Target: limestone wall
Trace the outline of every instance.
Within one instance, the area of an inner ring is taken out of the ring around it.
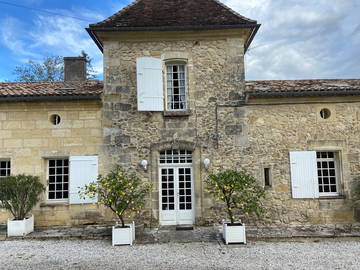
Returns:
[[[11,160],[11,174],[18,174],[22,173],[40,176],[42,182],[46,185],[46,160],[50,158],[67,157],[75,155],[99,155],[102,142],[101,115],[101,101],[69,101],[59,102],[4,102],[0,104],[0,159]],[[45,200],[45,194],[43,194],[41,203],[34,208],[35,221],[37,225],[56,225],[77,224],[95,221],[102,218],[102,211],[91,205],[85,205],[51,204]],[[49,121],[52,114],[58,114],[61,118],[60,125],[54,125]],[[0,210],[0,222],[4,222],[9,215],[4,210]]]
[[[358,120],[359,103],[353,98],[350,102],[345,100],[341,103],[333,103],[334,99],[324,98],[320,100],[307,100],[307,102],[315,102],[315,104],[300,104],[278,105],[287,100],[277,100],[268,105],[248,105],[240,107],[223,107],[219,109],[219,126],[223,127],[219,132],[219,151],[210,153],[214,162],[213,166],[240,167],[248,169],[258,178],[260,183],[264,183],[263,168],[271,168],[272,187],[267,189],[266,207],[268,211],[264,218],[258,221],[258,224],[276,224],[280,225],[293,224],[325,224],[348,223],[354,222],[353,211],[352,190],[359,179],[359,140],[358,131],[360,127]],[[307,199],[292,199],[291,187],[289,151],[334,151],[339,153],[340,173],[340,193],[344,196],[333,198]],[[320,118],[320,111],[323,107],[331,110],[332,116],[327,120]],[[223,158],[226,153],[229,160]],[[237,127],[237,132],[232,132]],[[253,219],[248,221],[252,223]]]
[[[237,168],[243,167],[253,172],[262,184],[264,167],[271,167],[272,188],[267,189],[266,206],[269,212],[261,219],[251,218],[247,223],[288,225],[289,224],[319,224],[348,223],[353,222],[351,191],[352,183],[358,179],[359,140],[357,134],[359,128],[357,114],[359,104],[346,102],[333,104],[334,100],[321,99],[315,104],[265,105],[266,101],[259,105],[252,104],[240,105],[243,94],[244,76],[242,39],[169,40],[123,42],[119,41],[104,41],[105,84],[103,120],[105,162],[109,167],[116,162],[138,171],[145,181],[150,181],[154,186],[145,215],[157,222],[159,215],[159,184],[158,165],[159,151],[166,149],[188,149],[194,151],[195,216],[197,224],[220,221],[222,217],[216,210],[216,204],[204,191],[204,180],[208,172],[202,166],[203,158],[209,158],[212,162],[210,170],[215,170],[220,167]],[[169,117],[162,112],[137,112],[136,81],[136,58],[148,56],[167,59],[180,54],[187,59],[188,67],[190,114],[185,116]],[[325,199],[292,199],[291,192],[289,161],[289,151],[298,150],[322,150],[338,150],[341,157],[341,182],[343,198]],[[319,118],[319,110],[324,106],[332,110],[332,117],[326,121]],[[149,168],[146,172],[138,165],[143,158],[149,161]],[[279,100],[273,103],[285,102]]]
[[[103,118],[105,163],[109,165],[119,163],[137,170],[145,180],[152,182],[154,188],[149,200],[148,210],[146,214],[156,220],[158,216],[158,164],[159,150],[177,148],[193,150],[195,157],[194,162],[196,214],[198,220],[202,218],[204,208],[202,178],[203,170],[200,163],[203,148],[209,147],[208,143],[215,134],[215,103],[221,103],[238,102],[241,98],[244,81],[243,39],[239,38],[229,38],[231,39],[177,40],[142,42],[128,42],[110,41],[104,43],[105,87],[103,101]],[[166,117],[163,112],[137,112],[136,71],[136,58],[147,56],[161,58],[165,61],[171,59],[186,59],[188,70],[189,106],[190,112],[187,116],[173,117]],[[145,172],[140,168],[139,164],[142,159],[150,160],[149,170]]]

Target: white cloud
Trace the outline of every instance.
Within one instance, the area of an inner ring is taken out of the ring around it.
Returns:
[[[28,49],[26,40],[18,38],[21,36],[27,37],[25,31],[22,31],[22,25],[21,21],[20,21],[15,18],[11,17],[7,17],[0,22],[1,27],[0,28],[0,42],[6,47],[13,53],[20,56],[34,57],[38,57],[39,54]]]
[[[93,60],[93,65],[94,69],[98,74],[102,73],[102,54],[85,30],[89,23],[69,17],[48,15],[37,15],[35,18],[31,27],[22,25],[20,21],[14,18],[9,17],[0,22],[2,26],[0,29],[0,41],[16,55],[16,62],[26,62],[29,60],[41,61],[45,56],[76,56],[80,55],[82,50],[85,50]],[[87,18],[95,22],[103,19],[104,16],[82,8],[79,13],[78,17]],[[71,16],[75,15],[71,13],[63,10],[52,10],[52,12],[60,13]],[[26,29],[26,31],[19,31],[19,29]]]
[[[246,57],[246,79],[283,79],[351,77],[359,77],[358,68],[360,64],[360,58],[357,47],[360,42],[360,25],[358,21],[358,15],[360,11],[360,6],[358,0],[309,0],[305,1],[293,0],[250,0],[246,1],[230,0],[221,0],[242,15],[256,20],[262,25],[249,50]]]

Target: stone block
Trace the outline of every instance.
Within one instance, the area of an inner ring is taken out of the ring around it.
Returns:
[[[131,161],[131,155],[127,154],[123,154],[125,155],[120,155],[118,159],[120,163],[130,163]]]
[[[48,139],[43,139],[38,138],[34,139],[24,139],[24,146],[31,147],[43,147],[48,146]]]
[[[319,204],[319,209],[322,210],[327,210],[331,209],[331,202],[327,201],[321,201],[320,199]]]
[[[128,86],[120,86],[116,87],[116,93],[125,94],[126,94],[130,92],[130,87]]]
[[[79,112],[77,111],[70,111],[66,113],[66,119],[69,120],[78,120],[79,118]]]
[[[243,129],[242,125],[228,125],[226,126],[225,127],[225,134],[228,135],[237,135],[241,134],[241,133]]]
[[[71,129],[71,136],[74,137],[81,137],[90,136],[90,134],[89,129],[81,128],[77,129]]]
[[[82,120],[73,120],[72,122],[71,120],[72,128],[83,128],[84,126],[84,121]]]
[[[19,148],[23,147],[23,140],[21,139],[4,139],[3,144],[4,142],[4,147],[9,148]]]
[[[0,121],[8,120],[7,119],[7,113],[5,112],[0,112]]]
[[[117,103],[115,105],[115,110],[123,111],[127,111],[131,110],[132,105],[131,104]]]
[[[125,144],[129,144],[130,142],[130,136],[122,135],[118,136],[115,136],[115,144],[118,145]]]
[[[85,139],[83,138],[77,138],[71,137],[73,138],[64,138],[63,141],[63,146],[68,147],[72,146],[76,146],[83,145]]]
[[[70,137],[71,135],[71,130],[69,129],[56,129],[51,131],[53,137]]]
[[[5,121],[4,123],[3,121],[2,128],[7,130],[14,129],[20,129],[21,127],[21,121]]]
[[[235,108],[234,113],[234,117],[237,118],[244,118],[246,113],[244,108]]]
[[[36,125],[35,126],[35,121],[21,121],[21,128],[24,129],[28,130],[32,129],[35,129]]]
[[[80,111],[79,114],[79,118],[80,120],[93,119],[97,119],[98,117],[98,112],[96,111]]]
[[[84,120],[84,127],[87,128],[94,128],[99,127],[100,129],[101,124],[102,123],[98,120]]]
[[[9,130],[0,130],[0,139],[11,138],[12,136],[12,132]]]

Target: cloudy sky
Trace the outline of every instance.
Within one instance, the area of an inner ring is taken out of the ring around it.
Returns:
[[[249,50],[246,57],[246,79],[297,79],[320,78],[360,78],[360,11],[360,0],[220,0],[244,16],[257,20],[262,25]],[[111,15],[132,1],[126,0],[79,0],[75,1],[65,0],[0,0],[0,81],[13,80],[12,70],[17,66],[25,63],[29,60],[41,61],[45,56],[78,56],[83,48],[93,59],[93,63],[101,79],[102,65],[102,55],[84,29],[90,23],[97,22]],[[32,7],[27,9],[21,6]]]

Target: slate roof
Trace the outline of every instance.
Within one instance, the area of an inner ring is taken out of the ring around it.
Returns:
[[[240,15],[217,0],[137,0],[105,20],[95,24],[90,24],[89,29],[96,30],[100,28],[114,28],[118,30],[122,28],[151,27],[165,27],[204,26],[246,25],[249,24],[257,24],[257,22]]]
[[[245,91],[248,96],[253,97],[272,97],[303,96],[344,95],[360,95],[360,79],[314,79],[312,80],[275,80],[253,81],[246,81]]]
[[[102,81],[87,81],[83,82],[22,82],[0,83],[0,100],[21,100],[44,99],[100,99],[103,89],[103,85]]]

